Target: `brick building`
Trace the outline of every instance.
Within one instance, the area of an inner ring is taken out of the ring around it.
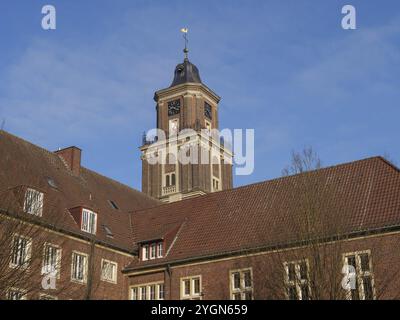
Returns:
[[[218,128],[218,96],[201,81],[198,68],[186,59],[176,69],[171,87],[155,92],[157,128],[167,132],[165,138],[144,139],[142,148],[142,193],[81,166],[81,149],[73,147],[51,152],[0,130],[0,294],[2,299],[257,299],[399,299],[400,285],[400,170],[381,157],[376,157],[232,189],[232,166],[228,159],[233,155],[210,131]],[[199,146],[211,163],[206,164],[181,164],[168,148],[175,144],[179,150],[188,143]],[[165,163],[150,164],[148,157],[156,152],[174,160]],[[186,128],[192,129],[189,135],[180,140],[175,133]]]

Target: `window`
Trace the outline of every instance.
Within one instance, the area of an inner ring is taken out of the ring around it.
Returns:
[[[44,249],[42,268],[42,274],[45,274],[54,273],[58,278],[60,274],[61,260],[61,249],[57,246],[52,245],[48,244],[45,244]]]
[[[184,300],[200,300],[202,295],[201,290],[201,277],[199,276],[192,276],[194,277],[189,277],[181,279],[181,299]]]
[[[109,203],[112,208],[116,210],[119,210],[119,208],[116,203],[116,202],[112,200],[108,200]]]
[[[142,248],[142,260],[145,261],[149,259],[149,245],[144,245]]]
[[[58,298],[57,297],[45,294],[40,294],[39,296],[39,300],[58,300]]]
[[[351,287],[350,288],[347,295],[348,299],[355,300],[371,300],[375,299],[374,278],[372,270],[372,264],[370,252],[369,250],[365,251],[344,254],[344,264],[353,267],[349,269],[349,276],[350,280],[353,279],[353,283],[350,282]]]
[[[162,258],[163,256],[163,244],[164,243],[160,242],[157,245],[157,256],[158,258]]]
[[[43,208],[43,206],[44,194],[36,190],[29,188],[26,191],[25,195],[24,206],[24,212],[38,216],[42,216]]]
[[[97,214],[87,209],[82,209],[82,217],[81,230],[89,233],[94,234],[96,233],[97,221]]]
[[[207,135],[211,135],[211,131],[212,125],[211,127],[211,122],[210,122],[206,120],[205,121],[205,125],[206,133]]]
[[[252,300],[253,298],[252,270],[249,268],[247,269],[235,270],[230,272],[231,290],[231,300]]]
[[[164,284],[158,284],[158,300],[164,300],[165,295],[164,294]]]
[[[87,255],[82,253],[74,252],[72,254],[72,262],[71,279],[74,281],[82,283],[86,283],[87,277]]]
[[[157,247],[156,243],[152,243],[154,244],[151,244],[150,251],[150,259],[155,259],[156,257],[156,253]]]
[[[103,228],[106,233],[106,236],[110,238],[113,238],[114,236],[111,230],[108,226],[104,225],[102,225]]]
[[[13,288],[12,288],[8,290],[7,295],[7,300],[26,300],[26,291],[21,289]]]
[[[220,179],[218,179],[214,177],[213,177],[212,181],[213,185],[213,191],[218,191],[220,187],[219,180]]]
[[[176,177],[175,173],[167,173],[169,174],[165,174],[165,186],[167,187],[171,186],[175,186],[176,184]]]
[[[158,258],[162,258],[163,256],[163,242],[161,241],[159,242],[155,241],[155,242],[144,244],[142,246],[142,261],[151,260]]]
[[[286,295],[289,300],[311,300],[311,294],[309,280],[309,272],[308,259],[298,261],[288,262],[284,262],[285,272],[285,277]]]
[[[206,102],[205,101],[204,107],[204,111],[205,117],[206,117],[211,120],[212,118],[212,109],[211,105]]]
[[[150,287],[149,285],[149,296],[150,294],[149,299],[151,300],[155,300],[156,296],[156,287],[155,285],[151,285]]]
[[[131,300],[163,300],[164,298],[164,283],[158,282],[160,283],[152,283],[139,285],[132,287],[131,288]]]
[[[169,120],[169,134],[172,135],[177,135],[179,131],[179,123],[178,119],[172,119],[174,120]]]
[[[102,269],[101,276],[101,280],[114,283],[117,283],[117,276],[118,264],[115,262],[110,261],[108,260],[102,259],[101,266],[101,271]]]
[[[17,267],[26,268],[29,266],[31,255],[31,248],[32,240],[29,238],[18,235],[14,235],[13,237],[12,246],[11,259],[10,263],[10,267],[16,268]]]

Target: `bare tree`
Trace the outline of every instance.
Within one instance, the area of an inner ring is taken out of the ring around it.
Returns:
[[[79,284],[72,282],[70,276],[71,264],[70,255],[66,256],[66,252],[73,247],[73,240],[66,235],[67,215],[62,214],[63,209],[57,199],[47,199],[43,201],[27,196],[29,188],[23,185],[0,192],[0,299],[24,299],[28,297],[32,299],[50,299],[57,296],[61,293],[68,292],[68,298],[77,299],[91,299],[99,285],[97,277],[101,271],[94,263],[99,261],[95,247],[96,241],[93,236],[88,242],[88,251],[87,271],[85,289]]]
[[[282,229],[282,220],[278,220],[276,225],[270,228],[279,228],[282,232],[281,238],[285,242],[277,243],[275,248],[271,248],[270,253],[262,256],[249,256],[245,264],[252,265],[254,277],[262,280],[262,286],[258,287],[256,299],[301,299],[305,300],[314,299],[373,299],[386,297],[389,292],[391,298],[399,294],[394,281],[400,273],[400,268],[389,261],[390,257],[385,251],[387,238],[378,236],[369,241],[365,252],[353,252],[350,241],[351,229],[346,212],[352,212],[352,203],[338,203],[338,184],[334,175],[322,174],[319,170],[322,166],[321,161],[312,148],[305,148],[301,153],[293,152],[291,162],[283,171],[283,176],[297,175],[285,182],[291,195],[288,200],[290,209],[287,225]],[[283,212],[281,217],[287,216],[288,212]],[[379,270],[379,277],[374,276],[377,272]],[[350,286],[344,288],[344,283]],[[386,263],[387,267],[381,267]],[[346,270],[342,267],[347,266]]]

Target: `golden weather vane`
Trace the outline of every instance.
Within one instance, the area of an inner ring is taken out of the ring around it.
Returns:
[[[187,47],[188,41],[187,35],[188,33],[188,28],[181,28],[181,30],[179,30],[183,33],[183,37],[185,40],[185,47],[183,51],[185,55],[185,59],[188,59],[188,53],[189,51]]]

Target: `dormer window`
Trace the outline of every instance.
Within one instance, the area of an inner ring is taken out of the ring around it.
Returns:
[[[153,243],[150,248],[150,259],[155,259],[156,257],[157,245],[154,243]]]
[[[155,242],[147,243],[143,245],[142,246],[141,260],[143,261],[152,260],[158,258],[162,258],[163,256],[163,242],[159,241],[160,242]]]
[[[149,245],[144,245],[142,248],[142,260],[145,261],[149,259]]]
[[[42,216],[44,195],[43,193],[34,189],[28,188],[27,189],[25,194],[24,205],[24,212],[38,216]]]
[[[157,258],[159,258],[163,257],[163,243],[161,242],[160,241],[157,245]]]
[[[86,209],[82,209],[81,229],[81,230],[89,233],[94,234],[96,233],[97,225],[97,214],[90,210]]]

